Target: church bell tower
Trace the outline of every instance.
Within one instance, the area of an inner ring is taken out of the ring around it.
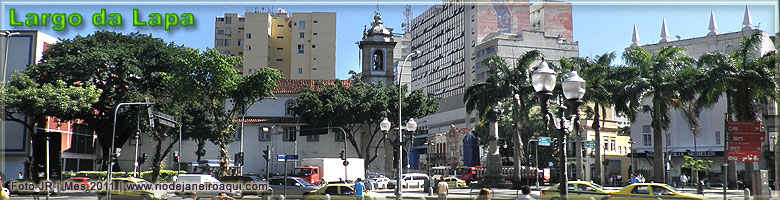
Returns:
[[[359,43],[359,47],[361,50],[361,72],[363,81],[372,83],[380,81],[386,85],[394,85],[394,72],[393,51],[396,44],[392,36],[393,36],[392,29],[382,27],[381,14],[377,12],[374,17],[374,21],[371,25],[371,29],[364,30],[362,39]]]

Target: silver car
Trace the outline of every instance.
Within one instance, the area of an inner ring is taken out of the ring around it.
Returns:
[[[304,193],[318,190],[321,188],[310,183],[303,179],[296,177],[288,177],[286,180],[282,177],[278,177],[276,178],[270,178],[268,181],[270,187],[272,188],[274,196],[283,195],[286,188],[286,198],[302,198]]]

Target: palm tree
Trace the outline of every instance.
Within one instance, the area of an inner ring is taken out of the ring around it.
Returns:
[[[653,181],[665,183],[665,163],[663,147],[663,131],[669,127],[670,121],[669,113],[675,101],[687,102],[694,98],[695,93],[687,92],[680,92],[692,85],[685,85],[686,81],[681,75],[684,70],[691,70],[695,62],[693,58],[686,56],[683,49],[676,47],[662,47],[653,56],[645,50],[638,47],[632,47],[624,52],[623,56],[628,66],[624,73],[629,77],[636,77],[624,83],[624,88],[617,91],[619,102],[626,102],[626,104],[617,105],[616,109],[628,109],[649,111],[651,116],[651,125],[653,132],[653,150],[654,154]],[[641,105],[643,98],[649,98],[652,105]],[[635,115],[628,115],[630,119],[635,119]]]
[[[561,66],[566,69],[578,71],[580,76],[586,81],[586,92],[582,99],[583,103],[589,103],[594,105],[586,107],[586,109],[593,109],[588,113],[588,117],[593,120],[591,126],[594,131],[597,142],[595,146],[596,163],[595,164],[595,181],[603,185],[604,181],[601,152],[602,151],[601,138],[601,126],[607,107],[612,107],[615,103],[615,89],[622,87],[622,80],[630,78],[628,77],[622,77],[626,74],[614,72],[620,72],[611,64],[615,57],[614,53],[606,53],[593,59],[579,58],[561,59]],[[624,110],[621,112],[631,112],[631,110]]]
[[[740,48],[728,55],[717,53],[708,53],[700,57],[699,67],[708,69],[703,91],[699,103],[705,106],[710,106],[717,102],[719,98],[725,95],[727,100],[728,121],[733,121],[734,116],[738,121],[760,121],[759,110],[759,105],[763,105],[777,98],[778,91],[775,79],[778,56],[777,51],[772,51],[761,56],[758,48],[761,46],[763,32],[758,31],[748,37],[743,37],[740,44]],[[736,171],[735,164],[730,164],[729,168],[730,174],[729,187],[734,189],[736,182],[736,175],[731,175]]]
[[[510,101],[512,106],[512,117],[514,121],[515,134],[511,134],[514,145],[514,165],[513,184],[519,184],[521,177],[521,159],[524,159],[524,148],[521,138],[525,126],[528,122],[530,109],[533,105],[534,91],[531,85],[530,78],[530,74],[531,64],[544,56],[537,50],[533,50],[525,53],[518,59],[515,66],[511,67],[502,59],[498,57],[489,58],[483,61],[485,67],[487,67],[491,76],[485,82],[472,85],[466,91],[464,95],[464,102],[466,105],[466,110],[470,114],[475,110],[479,111],[482,122],[490,110],[500,105],[500,103]]]

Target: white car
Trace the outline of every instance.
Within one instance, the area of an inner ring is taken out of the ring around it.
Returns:
[[[182,196],[184,198],[191,198],[193,195],[193,193],[197,193],[197,196],[202,197],[209,197],[219,196],[222,192],[230,196],[239,198],[243,197],[241,191],[233,188],[229,190],[223,190],[209,189],[201,190],[199,188],[194,190],[181,190],[173,192],[178,196]],[[210,185],[219,187],[222,183],[218,180],[210,175],[196,174],[181,174],[176,177],[175,183],[180,184]]]
[[[425,181],[429,180],[429,176],[425,174],[417,173],[414,173],[410,174],[402,174],[402,184],[401,184],[404,188],[408,188],[413,187],[419,188],[424,186]]]
[[[389,178],[385,177],[381,177],[379,178],[374,178],[371,180],[375,180],[378,189],[383,189],[388,187],[387,185],[391,180]]]

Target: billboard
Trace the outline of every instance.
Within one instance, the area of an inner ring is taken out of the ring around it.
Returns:
[[[761,126],[760,122],[734,121],[730,121],[726,124],[731,136],[728,145],[728,161],[751,162],[759,162],[760,160],[761,145],[766,141],[766,135],[761,130]]]
[[[490,0],[491,4],[480,4],[478,7],[478,34],[480,38],[494,32],[513,33],[521,32],[523,30],[530,30],[530,5],[528,0]]]

